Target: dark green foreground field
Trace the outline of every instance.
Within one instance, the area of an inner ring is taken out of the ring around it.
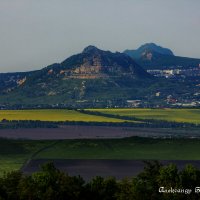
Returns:
[[[39,158],[44,159],[145,159],[168,160],[200,160],[200,139],[157,139],[147,138],[131,137],[133,138],[117,139],[96,139],[73,140],[51,141],[44,141],[22,140],[13,140],[1,139],[0,142],[1,149],[0,154],[0,171],[1,175],[4,171],[19,169],[30,159],[35,159]]]

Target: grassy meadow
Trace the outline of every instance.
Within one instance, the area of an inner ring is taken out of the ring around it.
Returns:
[[[177,160],[200,160],[200,139],[159,139],[147,138],[131,137],[133,138],[115,139],[86,139],[54,141],[13,140],[0,139],[0,144],[1,148],[0,155],[0,176],[5,171],[20,169],[27,160],[40,158],[43,159],[138,159]]]
[[[151,159],[166,160],[170,159],[175,160],[199,160],[200,156],[198,152],[200,151],[200,140],[190,139],[157,139],[149,138],[131,137],[133,138],[115,139],[105,139],[97,140],[93,139],[77,140],[65,140],[58,143],[51,147],[46,149],[35,156],[35,158],[47,158],[51,159],[55,158],[60,159]]]
[[[53,142],[51,141],[40,141],[20,140],[14,140],[4,139],[0,139],[0,149],[1,147],[0,154],[0,175],[2,175],[4,171],[7,171],[16,170],[20,169],[25,162],[36,152],[41,149],[45,146],[49,145]]]
[[[122,108],[119,108],[115,109],[88,109],[86,110],[95,111],[102,112],[102,113],[118,115],[123,116],[131,116],[136,117],[142,119],[149,119],[162,120],[180,122],[195,123],[200,124],[200,109],[170,109],[172,108],[156,109],[130,108],[126,108],[120,109]]]

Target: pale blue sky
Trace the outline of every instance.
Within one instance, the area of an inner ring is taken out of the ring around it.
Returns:
[[[183,56],[196,57],[200,58],[200,0],[0,0],[0,72],[21,71],[25,71],[39,69],[55,62],[60,62],[73,54],[81,52],[83,48],[91,44],[96,46],[102,49],[114,51],[122,51],[126,49],[135,49],[147,42],[154,42],[162,46],[172,49],[175,54]]]

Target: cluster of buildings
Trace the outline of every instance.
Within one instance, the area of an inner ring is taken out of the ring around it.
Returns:
[[[181,66],[177,66],[177,68],[173,69],[166,69],[160,70],[162,69],[157,69],[147,70],[147,72],[157,77],[160,77],[171,78],[180,76],[184,78],[184,77],[193,76],[200,76],[200,67],[184,69],[180,69],[183,67]]]

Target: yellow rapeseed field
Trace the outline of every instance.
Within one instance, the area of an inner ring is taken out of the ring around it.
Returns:
[[[0,121],[4,119],[9,120],[31,120],[50,121],[75,121],[94,122],[123,122],[124,120],[112,118],[105,117],[101,116],[97,116],[86,114],[81,113],[74,110],[60,109],[39,109],[37,110],[0,110]]]
[[[168,108],[160,109],[132,108],[127,108],[119,109],[121,108],[117,109],[88,109],[91,111],[96,111],[109,114],[113,114],[123,116],[131,116],[136,117],[142,119],[151,119],[162,120],[179,122],[198,123],[199,125],[200,121],[200,109],[173,109]]]

